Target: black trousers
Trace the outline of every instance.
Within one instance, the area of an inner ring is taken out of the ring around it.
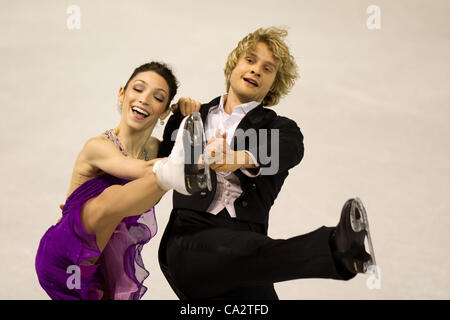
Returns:
[[[330,235],[334,228],[322,227],[310,233],[287,239],[273,239],[263,234],[262,226],[237,220],[230,217],[225,208],[218,215],[182,209],[174,209],[162,239],[159,254],[161,268],[169,283],[180,299],[257,299],[268,300],[279,299],[273,287],[275,282],[304,278],[325,278],[347,280],[355,275],[342,270],[335,264],[329,244]]]

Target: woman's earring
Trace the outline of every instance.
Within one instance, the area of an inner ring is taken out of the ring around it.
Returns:
[[[160,119],[160,125],[164,125],[164,120],[162,119]]]

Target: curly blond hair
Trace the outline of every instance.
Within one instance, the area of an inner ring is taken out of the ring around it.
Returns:
[[[274,57],[277,67],[277,73],[272,87],[263,100],[264,106],[273,106],[279,103],[280,99],[286,95],[290,90],[299,76],[294,58],[290,53],[289,49],[283,39],[287,36],[288,32],[285,28],[269,27],[268,29],[260,28],[249,34],[240,41],[237,46],[229,55],[224,70],[226,81],[226,88],[228,93],[230,86],[230,76],[238,61],[241,56],[249,51],[253,50],[260,41],[268,46]]]

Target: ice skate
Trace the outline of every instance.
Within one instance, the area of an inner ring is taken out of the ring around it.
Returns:
[[[207,160],[204,163],[204,168],[199,170],[199,161],[202,154],[204,159],[206,159],[206,140],[202,120],[199,112],[195,111],[191,116],[189,116],[184,126],[184,134],[183,139],[185,155],[185,165],[184,169],[185,175],[185,182],[187,191],[192,194],[198,192],[203,191],[207,189],[211,192],[212,188],[209,167]]]
[[[369,227],[368,217],[365,209],[360,199],[356,197],[355,199],[349,199],[344,205],[341,214],[340,220],[331,238],[331,243],[336,258],[345,266],[347,270],[353,273],[365,273],[376,267],[375,257]],[[369,253],[366,252],[365,241],[367,238]]]
[[[205,145],[206,141],[204,133],[202,121],[199,113],[196,110],[193,115],[185,117],[181,123],[177,133],[174,146],[170,155],[155,163],[153,171],[161,188],[165,190],[173,189],[178,192],[185,195],[190,195],[200,191],[212,189],[209,168],[207,163],[204,164],[204,169],[199,170],[198,161],[201,154],[205,152]]]

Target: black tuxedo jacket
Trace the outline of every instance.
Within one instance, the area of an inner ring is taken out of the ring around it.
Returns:
[[[238,220],[261,224],[267,235],[269,212],[288,174],[288,170],[300,163],[304,155],[303,135],[295,122],[285,117],[279,116],[272,110],[264,107],[260,104],[245,115],[239,124],[233,139],[239,139],[236,135],[248,129],[257,137],[253,140],[255,137],[246,136],[245,143],[241,148],[251,151],[262,168],[269,168],[273,163],[264,163],[272,154],[274,149],[271,140],[271,129],[278,129],[279,137],[279,147],[278,170],[273,174],[267,175],[263,174],[252,178],[237,170],[233,172],[238,176],[243,193],[234,203],[236,214]],[[217,179],[215,171],[211,170],[212,190],[195,194],[191,196],[186,196],[174,191],[173,196],[173,209],[183,208],[206,212],[214,197],[216,191]],[[179,128],[183,117],[180,112],[176,112],[169,119],[164,131],[163,138],[159,148],[158,157],[165,157],[169,155],[175,142],[171,140],[173,131]],[[220,98],[219,96],[207,104],[203,104],[200,109],[201,116],[204,124],[210,108],[219,104]],[[260,129],[267,129],[267,138],[262,135]],[[257,145],[250,145],[249,141],[256,141]],[[262,159],[259,150],[264,150]],[[239,147],[235,143],[235,150]]]

